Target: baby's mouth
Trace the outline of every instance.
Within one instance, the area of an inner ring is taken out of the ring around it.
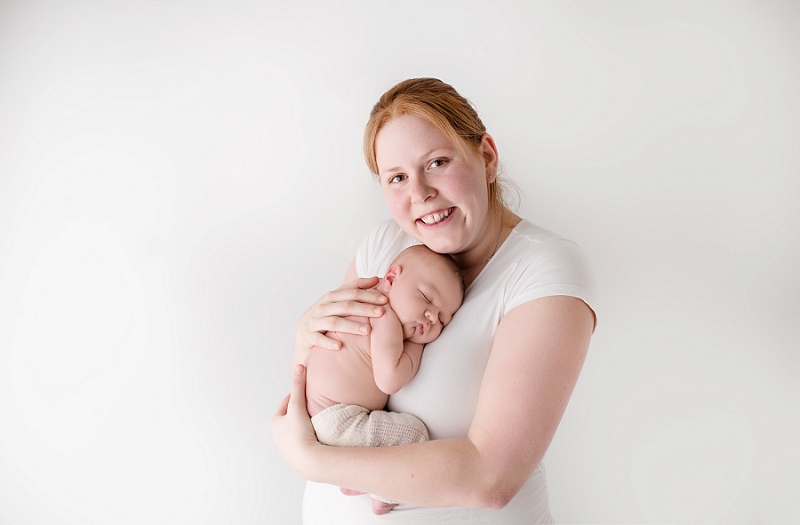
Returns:
[[[427,225],[432,225],[437,224],[443,221],[453,213],[455,207],[451,207],[441,211],[432,213],[425,216],[419,218],[418,220]]]

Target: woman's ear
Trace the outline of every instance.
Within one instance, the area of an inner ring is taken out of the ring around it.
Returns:
[[[481,138],[480,152],[485,164],[488,181],[489,183],[493,182],[497,176],[499,164],[499,154],[495,143],[490,134],[486,133]]]

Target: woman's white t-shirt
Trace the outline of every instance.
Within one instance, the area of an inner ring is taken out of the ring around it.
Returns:
[[[522,219],[472,283],[467,287],[462,305],[440,337],[426,346],[418,373],[401,391],[390,397],[387,410],[410,413],[420,418],[428,427],[431,439],[466,438],[476,406],[483,373],[488,360],[495,331],[503,316],[516,306],[538,298],[559,295],[577,297],[592,307],[592,278],[585,255],[576,244]],[[489,524],[526,524],[551,523],[544,470],[541,463],[520,491],[504,509],[491,511],[462,508],[427,508],[402,503],[385,516],[372,515],[370,496],[343,496],[337,487],[307,482],[303,507],[303,523],[308,524],[334,524],[360,525],[384,523]],[[398,227],[392,219],[377,226],[361,244],[356,256],[356,266],[359,277],[383,276],[398,253],[417,242]]]

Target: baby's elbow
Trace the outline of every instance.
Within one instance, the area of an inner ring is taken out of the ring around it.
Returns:
[[[402,388],[403,384],[402,384],[394,378],[390,377],[384,377],[376,376],[375,379],[376,385],[384,394],[391,395],[395,394]]]

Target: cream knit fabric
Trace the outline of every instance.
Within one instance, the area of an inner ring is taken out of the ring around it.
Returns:
[[[370,411],[360,406],[339,404],[323,410],[311,418],[320,443],[331,446],[348,447],[366,446],[373,447],[390,446],[427,441],[429,438],[427,429],[422,421],[410,414],[378,410]],[[389,503],[399,503],[376,495],[371,496],[377,499]]]

